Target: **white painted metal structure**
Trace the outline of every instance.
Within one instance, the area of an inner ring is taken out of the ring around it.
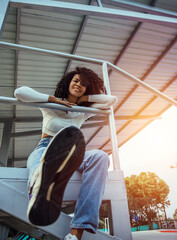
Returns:
[[[126,198],[122,201],[121,196],[125,196],[125,187],[118,154],[118,146],[122,145],[148,124],[163,113],[172,104],[176,106],[177,89],[176,78],[177,52],[176,47],[177,35],[177,3],[173,0],[169,0],[167,5],[165,0],[152,1],[142,0],[132,1],[110,0],[95,1],[91,0],[60,1],[0,0],[0,32],[1,36],[0,49],[0,86],[1,118],[0,133],[2,137],[0,153],[1,166],[25,167],[27,157],[40,139],[41,127],[41,115],[35,106],[18,105],[12,97],[15,88],[22,85],[26,85],[44,93],[53,94],[56,84],[63,74],[78,65],[87,66],[99,73],[103,72],[103,76],[108,92],[118,96],[118,104],[109,112],[109,127],[107,126],[108,118],[100,113],[85,124],[82,129],[87,143],[87,149],[99,148],[109,153],[113,152],[114,168],[111,187],[116,182],[118,188],[122,189],[122,194],[118,195],[116,200],[111,202],[113,210],[113,223],[119,222],[118,226],[114,225],[114,235],[123,239],[131,239],[129,228]],[[2,181],[6,186],[6,181],[3,176]],[[124,202],[124,208],[122,208],[121,201]],[[16,194],[12,188],[11,194]]]

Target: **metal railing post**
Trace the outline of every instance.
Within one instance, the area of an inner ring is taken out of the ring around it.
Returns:
[[[11,122],[10,120],[5,123],[4,124],[3,134],[0,148],[0,164],[1,168],[3,165],[3,167],[7,166],[8,162],[8,155],[10,143],[10,137],[12,129],[12,120]]]
[[[114,170],[120,170],[120,166],[119,153],[118,144],[117,140],[116,129],[114,115],[113,107],[111,106],[110,110],[109,121],[110,136],[112,148],[112,152],[113,166]],[[104,62],[102,66],[103,77],[106,90],[108,95],[111,95],[111,93],[109,81],[108,70],[107,66],[107,62]]]

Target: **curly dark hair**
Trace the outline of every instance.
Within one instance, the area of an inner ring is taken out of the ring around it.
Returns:
[[[55,91],[54,96],[62,99],[66,98],[67,99],[68,98],[69,90],[69,86],[72,79],[76,74],[79,74],[84,85],[85,87],[86,85],[86,92],[83,94],[86,95],[99,94],[107,92],[105,90],[104,84],[101,78],[93,71],[84,67],[76,67],[75,70],[68,73],[64,76],[62,78],[58,83]],[[89,106],[93,103],[84,102],[79,105],[85,106]]]

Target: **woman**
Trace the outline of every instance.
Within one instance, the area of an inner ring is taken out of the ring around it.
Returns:
[[[51,224],[57,219],[60,213],[63,195],[67,183],[75,170],[79,170],[82,174],[83,178],[80,193],[77,202],[74,216],[71,223],[71,232],[63,239],[80,240],[84,230],[95,233],[97,229],[99,213],[99,208],[101,203],[109,161],[107,154],[100,150],[85,151],[85,144],[83,135],[79,129],[85,121],[95,114],[67,111],[63,111],[51,109],[41,109],[43,116],[42,138],[37,147],[30,155],[27,162],[27,166],[29,170],[29,203],[27,213],[29,219],[33,224],[43,226]],[[106,109],[116,102],[117,97],[104,95],[105,90],[103,82],[96,73],[89,69],[81,67],[77,67],[74,71],[70,72],[61,79],[56,88],[54,96],[40,93],[28,87],[21,87],[15,90],[15,97],[24,102],[50,102],[64,105],[70,108],[74,105],[85,106],[91,106],[97,108]]]

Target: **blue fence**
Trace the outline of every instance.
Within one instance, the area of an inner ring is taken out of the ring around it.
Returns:
[[[132,227],[131,230],[132,232],[137,231],[146,231],[150,229],[149,226],[150,225],[144,225],[142,226]],[[159,228],[158,225],[159,224],[153,223],[153,229],[155,230]]]

